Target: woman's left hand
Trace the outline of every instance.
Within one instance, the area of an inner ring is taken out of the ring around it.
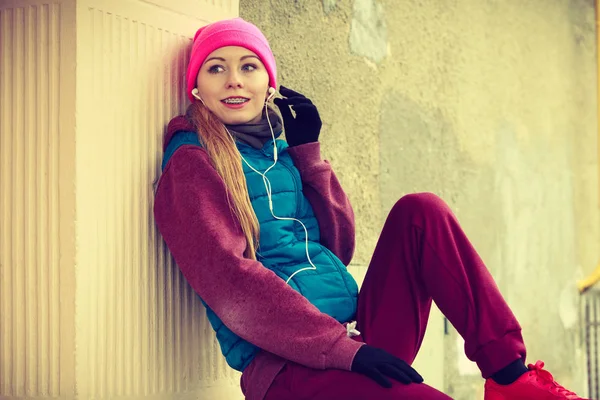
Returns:
[[[274,102],[280,110],[283,120],[286,139],[290,147],[313,142],[317,142],[321,130],[322,124],[317,108],[311,101],[303,95],[280,85],[280,94],[286,98],[276,98]],[[296,117],[293,116],[290,107],[294,110]]]

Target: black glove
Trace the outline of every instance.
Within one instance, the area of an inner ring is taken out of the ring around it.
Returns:
[[[317,108],[311,101],[303,95],[280,85],[280,94],[286,98],[276,98],[274,102],[280,110],[283,119],[286,139],[290,147],[313,142],[317,142],[321,130],[322,124]],[[296,119],[291,113],[290,106],[296,114]]]
[[[402,360],[389,353],[384,350],[367,345],[363,345],[358,351],[355,356],[351,367],[351,371],[365,375],[375,381],[382,386],[388,388],[392,386],[390,381],[383,375],[386,375],[404,384],[417,383],[422,383],[423,379],[412,367]]]

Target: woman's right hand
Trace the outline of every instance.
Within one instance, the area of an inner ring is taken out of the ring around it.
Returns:
[[[423,383],[423,378],[413,368],[404,361],[384,350],[367,345],[363,345],[358,351],[355,356],[351,367],[351,371],[362,374],[372,379],[382,386],[388,388],[392,386],[391,382],[385,377],[386,375],[404,384],[417,383]]]

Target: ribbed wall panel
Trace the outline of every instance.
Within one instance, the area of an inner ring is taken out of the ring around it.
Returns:
[[[226,366],[200,302],[174,264],[155,226],[152,212],[154,184],[160,175],[163,133],[170,117],[185,112],[186,98],[182,87],[191,36],[200,23],[186,33],[153,25],[131,13],[132,6],[122,12],[115,2],[112,9],[89,7],[79,11],[77,151],[77,254],[78,266],[77,327],[78,392],[82,398],[130,398],[196,392],[203,398],[203,387],[225,385],[231,386],[233,395],[221,398],[233,399],[241,395],[238,386],[239,375]]]
[[[59,218],[59,147],[60,55],[60,4],[50,4],[0,10],[0,397],[19,396],[60,396],[61,307],[59,298],[61,290],[59,254],[60,249]]]
[[[41,0],[21,0],[0,6],[0,398],[70,398],[127,399],[192,398],[239,399],[238,375],[226,366],[200,302],[181,275],[156,231],[152,214],[153,186],[160,173],[162,134],[170,117],[184,111],[185,96],[181,87],[191,37],[202,22],[237,15],[238,1],[197,1],[186,16],[187,1],[56,0],[49,6]]]

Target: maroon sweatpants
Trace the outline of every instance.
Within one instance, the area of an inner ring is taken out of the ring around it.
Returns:
[[[357,328],[363,334],[358,338],[370,345],[384,349],[409,363],[414,361],[423,339],[430,311],[432,299],[465,340],[465,355],[477,364],[485,378],[517,359],[525,357],[526,353],[519,324],[500,293],[489,272],[471,244],[448,206],[437,196],[427,193],[406,195],[396,203],[387,218],[358,297]],[[369,378],[353,372],[333,369],[317,370],[289,362],[277,377],[266,396],[267,400],[286,399],[328,400],[445,399],[449,397],[423,383],[406,385],[394,381],[391,389],[383,388]]]

